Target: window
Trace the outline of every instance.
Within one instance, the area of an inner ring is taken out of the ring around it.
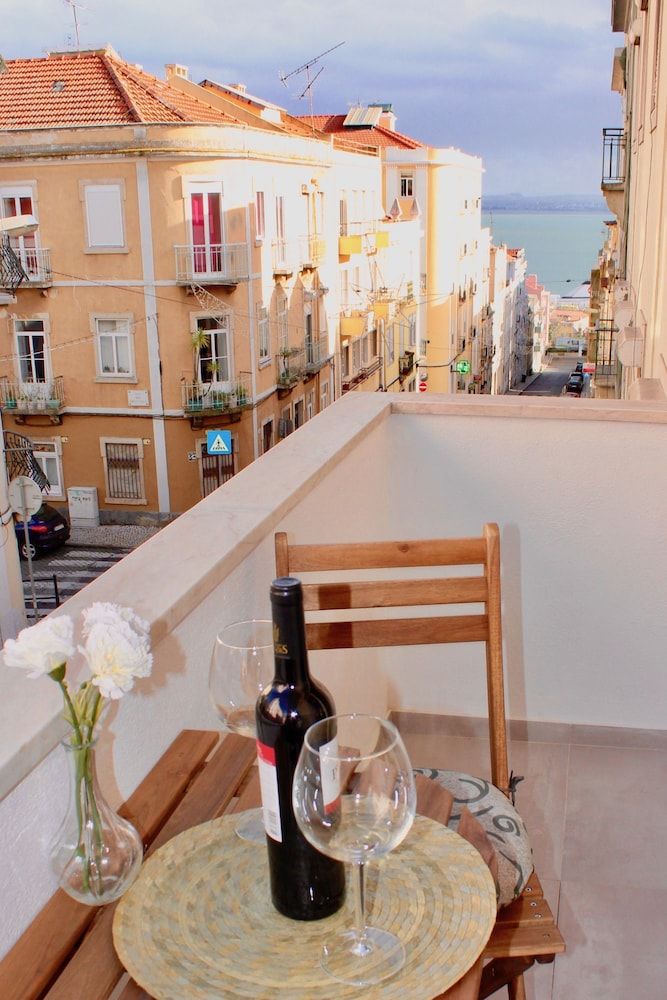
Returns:
[[[344,379],[348,377],[350,373],[350,352],[349,345],[345,344],[342,348],[341,355],[341,375]]]
[[[219,273],[223,271],[222,205],[221,185],[212,183],[200,186],[190,192],[190,212],[193,253],[193,269],[195,273]]]
[[[342,270],[340,273],[340,294],[341,312],[346,315],[349,310],[350,299],[349,288],[349,279],[350,275],[348,270]]]
[[[348,205],[346,195],[342,191],[339,203],[339,214],[340,236],[348,236]]]
[[[264,191],[257,191],[255,195],[255,236],[257,241],[263,241],[265,234],[265,212]]]
[[[320,405],[320,411],[324,410],[328,406],[329,402],[329,383],[325,381],[321,384]]]
[[[236,438],[232,435],[231,444],[231,453],[226,455],[208,455],[205,441],[199,442],[200,454],[200,481],[202,497],[206,497],[216,489],[234,476],[236,469],[236,462],[235,457],[237,450]]]
[[[304,400],[303,397],[294,403],[294,428],[295,430],[302,426],[304,422]]]
[[[287,350],[288,346],[289,338],[288,311],[288,300],[286,295],[282,293],[277,302],[277,318],[279,347],[279,351]]]
[[[84,183],[83,191],[88,249],[94,251],[118,252],[126,250],[123,212],[124,186],[120,181],[112,183]]]
[[[261,367],[270,360],[269,352],[270,348],[269,321],[267,308],[258,304],[257,309],[258,337],[258,345],[259,365]]]
[[[400,197],[414,197],[414,179],[412,174],[400,174]]]
[[[197,339],[197,368],[198,378],[201,383],[228,382],[230,378],[229,336],[230,318],[227,314],[214,317],[202,317],[197,320],[196,331],[199,335]]]
[[[95,318],[95,329],[97,349],[97,357],[98,375],[103,378],[125,380],[134,376],[134,368],[132,342],[129,318]]]
[[[262,424],[262,454],[266,453],[272,447],[273,441],[273,419],[270,419]]]
[[[45,494],[52,498],[64,498],[64,485],[63,480],[60,438],[53,439],[32,440],[33,454],[35,459],[49,481],[49,487]]]
[[[395,352],[395,324],[391,323],[388,327],[387,336],[387,342],[386,346],[387,350],[387,359],[389,363],[394,362]]]
[[[45,382],[47,377],[46,333],[44,321],[39,319],[23,320],[15,319],[14,324],[18,361],[18,374],[21,381],[25,383]]]
[[[22,187],[18,188],[0,188],[0,218],[4,219],[20,215],[36,215],[34,205],[33,192],[31,187]],[[21,263],[29,278],[40,275],[40,263],[36,233],[20,236],[9,236],[10,245],[20,259]]]
[[[411,314],[408,318],[408,342],[411,347],[416,347],[416,314]]]
[[[276,221],[276,239],[278,243],[284,243],[285,239],[285,217],[284,196],[278,194],[275,199]]]
[[[101,438],[100,443],[105,475],[106,492],[105,503],[146,504],[143,471],[143,442],[139,439],[121,439]]]
[[[352,344],[352,370],[356,373],[361,367],[361,338],[356,338]]]
[[[315,396],[314,391],[310,391],[307,396],[306,405],[306,420],[311,420],[314,414]]]

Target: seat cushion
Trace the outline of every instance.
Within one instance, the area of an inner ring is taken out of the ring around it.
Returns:
[[[447,825],[457,832],[463,806],[467,807],[484,831],[495,849],[498,865],[498,907],[505,906],[521,894],[533,870],[532,851],[524,823],[516,810],[504,794],[488,781],[464,773],[447,770],[416,768],[415,772],[435,780],[454,797],[454,806]]]

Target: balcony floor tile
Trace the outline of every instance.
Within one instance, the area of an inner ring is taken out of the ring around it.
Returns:
[[[667,890],[623,889],[586,882],[565,881],[561,886],[558,924],[567,944],[567,952],[555,960],[553,1000],[657,1000],[665,995],[665,941],[667,937]],[[633,840],[636,853],[641,857],[641,842],[638,836]]]
[[[572,746],[566,810],[565,843],[562,876],[567,881],[585,880],[603,885],[651,890],[667,890],[667,866],[665,862],[665,833],[667,814],[664,791],[667,784],[667,752],[661,750],[608,748]]]

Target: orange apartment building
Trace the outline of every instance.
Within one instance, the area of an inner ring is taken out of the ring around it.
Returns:
[[[164,518],[185,510],[329,404],[338,392],[356,388],[404,388],[409,345],[393,348],[409,322],[384,331],[390,305],[380,283],[382,273],[401,270],[391,259],[403,254],[416,227],[383,220],[381,165],[376,149],[350,149],[237,87],[191,83],[184,68],[171,65],[165,82],[126,62],[110,49],[9,61],[0,83],[0,216],[33,215],[39,224],[35,234],[10,239],[25,276],[18,289],[0,288],[0,398],[4,427],[27,435],[48,476],[52,502],[63,505],[70,487],[96,487],[101,521]],[[229,429],[234,453],[214,457],[206,451],[206,429]],[[377,311],[359,325],[355,301],[377,301]],[[342,228],[348,199],[355,203],[354,226]]]

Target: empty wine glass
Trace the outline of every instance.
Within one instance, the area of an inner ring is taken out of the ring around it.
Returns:
[[[298,824],[306,839],[323,854],[353,864],[355,892],[355,928],[332,935],[324,944],[321,960],[324,969],[337,980],[362,986],[375,984],[395,974],[405,963],[405,947],[394,934],[381,928],[367,926],[365,915],[365,863],[380,859],[401,843],[410,829],[415,815],[416,795],[411,764],[399,733],[393,724],[382,718],[365,715],[338,715],[317,722],[307,730],[293,781],[293,809]]]
[[[256,739],[255,712],[256,701],[263,689],[272,681],[274,664],[272,621],[255,619],[229,624],[216,636],[211,661],[209,676],[209,693],[214,707],[225,728],[230,732]],[[261,809],[252,809],[241,814],[236,826],[236,832],[242,839],[257,843],[265,843],[265,832],[261,817]]]

